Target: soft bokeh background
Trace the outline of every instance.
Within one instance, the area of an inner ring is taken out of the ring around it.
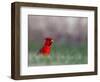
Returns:
[[[86,64],[87,62],[87,34],[88,30],[87,29],[88,19],[85,17],[74,17],[56,16],[43,16],[33,15],[29,15],[28,18],[28,39],[29,55],[28,60],[29,66],[38,65],[58,65],[81,64]],[[37,53],[39,50],[43,45],[44,39],[47,37],[51,37],[54,41],[53,45],[52,46],[51,53],[49,57],[37,56]]]

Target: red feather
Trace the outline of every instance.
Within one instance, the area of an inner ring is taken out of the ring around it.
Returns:
[[[50,55],[51,47],[51,46],[53,42],[52,38],[48,37],[49,38],[45,38],[45,41],[43,47],[40,49],[39,54],[45,55],[46,56]]]

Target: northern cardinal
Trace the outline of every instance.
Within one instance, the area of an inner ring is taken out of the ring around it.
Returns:
[[[45,40],[43,46],[39,51],[38,54],[44,55],[45,56],[49,56],[50,54],[51,48],[52,42],[53,44],[53,39],[49,37],[45,38]]]

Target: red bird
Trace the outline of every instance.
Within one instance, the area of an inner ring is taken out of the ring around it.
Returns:
[[[53,39],[49,37],[45,38],[45,40],[43,46],[39,51],[39,54],[41,54],[45,56],[49,56],[50,54],[51,48],[52,42],[53,44]]]

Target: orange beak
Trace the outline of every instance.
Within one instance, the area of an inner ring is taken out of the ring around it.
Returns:
[[[51,40],[52,44],[54,41],[55,40]]]

